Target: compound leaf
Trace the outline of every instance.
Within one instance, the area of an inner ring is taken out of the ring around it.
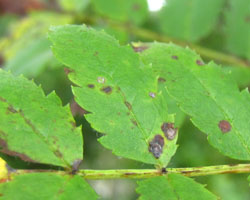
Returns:
[[[139,58],[138,54],[134,52],[130,46],[120,46],[115,39],[103,32],[93,30],[83,26],[72,26],[61,26],[52,28],[49,36],[53,44],[53,51],[56,57],[64,64],[69,67],[69,78],[77,87],[73,87],[73,92],[79,105],[91,113],[85,116],[94,129],[106,135],[98,139],[106,148],[111,149],[116,155],[136,160],[165,167],[176,150],[176,130],[173,125],[173,117],[169,117],[167,110],[167,105],[164,99],[161,91],[158,91],[157,84],[157,77],[151,73],[151,68],[147,65],[143,65]],[[169,131],[173,135],[168,137]]]
[[[175,98],[177,102],[183,111],[191,116],[192,122],[202,131],[208,135],[208,141],[223,154],[236,159],[245,160],[250,160],[250,103],[249,105],[250,96],[247,90],[240,92],[235,82],[232,77],[222,71],[220,67],[213,63],[204,64],[200,57],[191,50],[182,48],[171,44],[165,44],[155,43],[141,54],[143,60],[145,64],[151,63],[160,76],[166,80],[166,86],[170,95]]]
[[[170,174],[165,177],[161,176],[161,177],[150,178],[142,181],[137,182],[139,186],[136,190],[140,195],[141,195],[139,199],[142,200],[149,200],[153,199],[162,200],[198,200],[202,199],[207,200],[214,200],[218,199],[216,196],[206,189],[205,190],[204,186],[196,182],[192,179],[178,174]]]
[[[0,149],[2,152],[10,155],[17,156],[26,161],[56,165],[65,167],[69,167],[77,160],[82,160],[83,152],[82,148],[83,144],[81,132],[79,128],[75,128],[74,121],[68,106],[62,107],[60,99],[56,96],[54,92],[50,94],[46,97],[41,89],[32,82],[23,77],[15,77],[9,73],[2,70],[0,70],[0,114],[1,118],[0,123]]]
[[[48,200],[52,200],[56,199],[60,200],[75,199],[84,200],[97,199],[98,197],[94,190],[92,189],[84,179],[76,175],[72,176],[68,175],[62,175],[51,173],[47,173],[34,173],[18,175],[14,176],[12,180],[8,182],[0,184],[0,200],[20,200],[18,199],[26,200],[44,200],[44,199]]]
[[[196,41],[200,39],[210,33],[216,22],[223,5],[224,0],[211,0],[207,1],[199,0],[169,0],[163,8],[160,13],[160,19],[159,21],[161,30],[165,33],[170,36],[189,41]]]

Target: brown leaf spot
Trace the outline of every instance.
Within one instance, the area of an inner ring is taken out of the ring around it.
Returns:
[[[58,157],[62,158],[63,157],[62,153],[58,150],[55,150],[54,154]]]
[[[13,113],[17,113],[18,111],[14,109],[12,105],[11,104],[8,108],[8,112],[9,111]]]
[[[149,143],[149,152],[151,152],[157,160],[160,157],[163,151],[164,142],[164,138],[160,135],[155,135],[154,139]]]
[[[133,50],[136,52],[142,52],[150,47],[146,46],[145,44],[144,46],[140,46],[136,47],[137,46],[132,46]]]
[[[133,119],[131,119],[131,122],[136,126],[138,126],[137,122]]]
[[[8,145],[7,145],[6,141],[1,138],[0,139],[0,145],[1,149],[0,151],[11,156],[14,156],[19,157],[23,160],[29,162],[39,163],[39,161],[37,161],[33,160],[26,155],[21,153],[16,152],[8,149]]]
[[[161,77],[159,77],[158,80],[158,82],[162,83],[166,82],[166,79],[165,79]]]
[[[98,56],[99,52],[97,50],[94,54],[94,56]]]
[[[5,100],[4,98],[0,96],[0,101],[5,102],[6,102],[6,98]]]
[[[149,95],[150,97],[155,98],[156,96],[156,94],[152,92],[150,92]]]
[[[92,89],[93,88],[96,86],[93,84],[88,84],[87,87]]]
[[[76,124],[75,121],[70,121],[70,123],[72,126],[72,131],[76,128]]]
[[[107,94],[111,94],[112,92],[112,88],[109,86],[105,86],[107,87],[104,87],[100,90]]]
[[[137,11],[141,9],[141,6],[138,4],[134,4],[132,8],[134,11]]]
[[[231,125],[228,121],[224,120],[221,120],[218,125],[220,129],[222,132],[222,133],[226,133],[230,131],[231,129]]]
[[[174,128],[174,124],[172,123],[166,123],[166,122],[162,124],[161,129],[164,133],[165,137],[169,140],[173,140],[175,137],[178,129],[176,128]]]
[[[67,75],[72,72],[74,72],[74,70],[70,69],[65,67],[64,70],[65,74]]]
[[[250,15],[249,15],[245,17],[245,22],[249,23],[250,21]]]
[[[200,66],[203,66],[204,65],[203,61],[199,60],[196,60],[196,64]]]
[[[129,102],[125,101],[124,104],[125,102],[126,107],[130,110],[132,110],[132,106]]]
[[[170,57],[173,58],[171,59],[178,60],[178,56],[174,55]]]

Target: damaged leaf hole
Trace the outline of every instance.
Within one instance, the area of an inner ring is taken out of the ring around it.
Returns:
[[[225,120],[221,120],[218,125],[220,129],[222,132],[222,133],[226,133],[230,131],[231,131],[231,124],[227,121]]]
[[[162,124],[161,129],[164,133],[165,137],[169,140],[173,140],[175,137],[178,129],[176,128],[174,128],[174,124],[172,123],[168,123],[166,122]]]
[[[150,92],[149,95],[150,97],[155,98],[156,96],[156,94],[152,92]]]
[[[98,77],[97,80],[98,83],[104,84],[106,80],[105,79],[104,77]]]
[[[164,142],[164,138],[160,135],[155,135],[154,139],[149,143],[149,153],[150,151],[157,160],[161,155],[163,151]]]
[[[111,94],[112,92],[112,88],[109,86],[105,86],[107,87],[104,87],[100,90],[103,92],[107,94]]]

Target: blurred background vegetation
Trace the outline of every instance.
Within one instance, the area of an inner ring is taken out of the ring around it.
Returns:
[[[117,157],[100,145],[97,140],[103,135],[93,130],[84,118],[85,111],[74,102],[70,82],[67,78],[67,72],[61,64],[56,61],[50,49],[50,43],[47,39],[47,33],[50,25],[77,24],[86,24],[97,29],[103,29],[118,39],[121,45],[130,44],[139,41],[146,42],[159,41],[176,43],[183,46],[189,46],[202,56],[205,61],[213,61],[222,65],[224,72],[231,74],[241,89],[250,86],[250,0],[151,0],[4,0],[0,0],[0,67],[10,71],[16,75],[22,74],[28,78],[33,80],[42,87],[46,95],[55,90],[64,105],[70,104],[72,112],[78,124],[82,126],[84,138],[84,159],[81,168],[100,169],[145,168],[152,168],[153,166]],[[170,162],[169,167],[187,167],[211,165],[241,163],[245,162],[230,159],[222,155],[215,149],[208,144],[205,134],[201,132],[191,124],[189,117],[180,112],[177,115],[179,130],[178,149],[176,154]],[[195,178],[197,181],[207,185],[209,190],[226,200],[250,200],[250,190],[246,175],[232,175],[220,175]],[[101,198],[106,200],[111,199],[117,199],[121,200],[138,198],[135,192],[135,180],[102,180],[98,181],[89,181]],[[1,155],[15,168],[29,168],[52,167],[22,162],[17,158]]]

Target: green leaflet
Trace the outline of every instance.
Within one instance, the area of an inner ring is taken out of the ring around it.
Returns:
[[[167,44],[153,43],[151,47],[143,52],[141,56],[145,64],[151,63],[153,67],[166,81],[166,86],[171,96],[175,98],[183,111],[191,116],[192,122],[202,131],[207,134],[209,142],[223,154],[236,159],[245,160],[250,160],[250,103],[249,105],[250,96],[247,90],[240,92],[232,78],[222,71],[220,67],[213,63],[205,65],[198,55],[188,49],[184,49],[171,44]]]
[[[226,37],[226,43],[227,49],[231,52],[236,54],[240,56],[243,56],[249,59],[250,59],[250,1],[248,0],[229,0],[229,9],[226,13],[226,27],[225,29],[227,34]]]
[[[177,136],[170,140],[165,137],[161,127],[167,122],[173,122],[173,118],[168,116],[167,105],[162,95],[162,92],[157,90],[157,77],[151,73],[150,67],[142,64],[137,54],[128,46],[120,46],[115,39],[103,32],[93,30],[84,26],[68,26],[52,27],[49,37],[53,44],[52,48],[55,55],[63,64],[70,67],[69,79],[77,86],[73,88],[73,92],[79,105],[91,113],[84,116],[94,129],[106,135],[99,139],[100,143],[109,149],[112,149],[115,155],[161,166],[166,166],[170,159],[176,151],[176,144]],[[157,160],[149,150],[150,143],[153,141],[156,135],[161,141],[161,148],[163,145],[163,152]]]
[[[43,71],[46,66],[51,65],[59,65],[56,63],[50,48],[50,43],[46,37],[46,33],[47,33],[50,25],[58,25],[68,23],[71,21],[71,17],[66,15],[62,15],[53,13],[48,13],[33,13],[28,16],[22,20],[17,22],[9,31],[11,35],[7,37],[0,40],[0,50],[3,55],[5,62],[3,67],[7,70],[11,70],[13,74],[17,75],[22,74],[28,77],[34,77],[38,75]]]
[[[170,36],[185,40],[194,42],[199,40],[203,37],[210,33],[210,32],[216,23],[219,14],[223,6],[224,0],[211,0],[207,1],[201,0],[168,0],[165,7],[161,10],[159,18],[160,27],[163,32]]]
[[[22,77],[15,77],[9,73],[2,70],[0,70],[0,114],[1,118],[0,123],[0,150],[5,153],[10,155],[17,156],[26,161],[56,165],[65,167],[69,167],[77,160],[82,160],[83,154],[83,143],[80,128],[75,128],[74,121],[68,106],[62,107],[60,99],[56,96],[54,92],[50,94],[46,97],[41,88],[37,87],[34,83]]]
[[[17,175],[9,182],[4,183],[0,184],[0,199],[3,200],[56,200],[67,200],[71,199],[86,200],[93,200],[99,198],[95,192],[82,177],[76,175],[72,176],[68,175],[61,175],[50,173],[31,173],[29,174]]]
[[[160,177],[150,178],[142,181],[138,181],[138,188],[135,190],[141,195],[139,199],[142,200],[150,200],[154,199],[161,200],[213,200],[219,199],[216,196],[206,189],[205,190],[204,186],[196,182],[192,179],[178,174],[170,174],[165,177]]]
[[[144,22],[146,19],[148,15],[148,11],[147,2],[146,0],[104,0],[106,1],[100,0],[93,0],[92,2],[97,13],[110,18],[114,20],[125,22],[132,22],[136,24],[140,24]]]

